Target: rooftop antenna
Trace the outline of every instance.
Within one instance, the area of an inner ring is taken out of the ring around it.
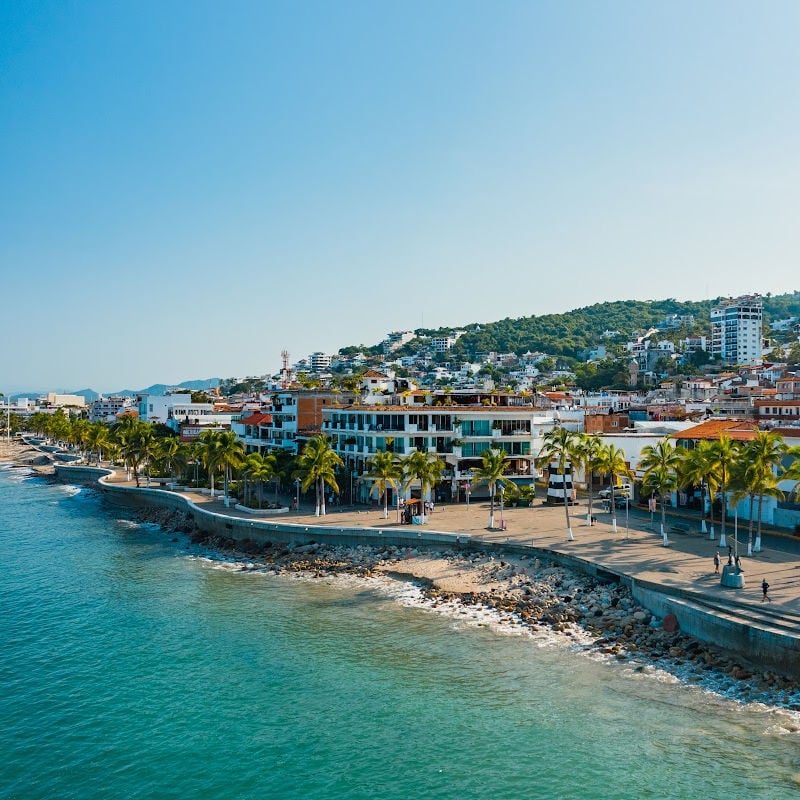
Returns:
[[[281,388],[284,389],[288,388],[289,382],[289,351],[285,349],[281,351],[282,366],[281,371]]]

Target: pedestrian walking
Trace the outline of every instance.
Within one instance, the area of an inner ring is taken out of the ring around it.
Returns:
[[[717,550],[714,555],[713,561],[714,565],[714,570],[715,574],[719,574],[720,558],[719,551]]]
[[[764,578],[761,585],[762,589],[762,602],[768,601],[771,602],[771,598],[768,595],[769,584],[765,578]]]

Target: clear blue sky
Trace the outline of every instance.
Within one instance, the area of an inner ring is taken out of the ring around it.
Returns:
[[[800,216],[800,2],[401,2],[38,2],[0,3],[0,391],[51,388],[112,390],[205,377],[256,374],[277,370],[281,348],[298,358],[312,351],[379,341],[389,330],[465,323],[564,310],[608,299],[701,298],[754,291],[780,292],[799,288]]]

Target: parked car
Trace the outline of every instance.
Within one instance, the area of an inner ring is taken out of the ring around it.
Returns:
[[[620,486],[614,487],[614,494],[615,498],[628,498],[632,497],[632,488],[628,483]],[[601,489],[597,496],[602,499],[610,499],[611,495],[611,488]]]

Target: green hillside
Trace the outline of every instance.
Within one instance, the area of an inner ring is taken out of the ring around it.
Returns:
[[[609,344],[612,340],[603,337],[605,331],[619,331],[617,341],[622,342],[637,331],[642,332],[659,325],[669,314],[694,315],[694,325],[671,332],[669,338],[694,334],[708,333],[710,329],[709,310],[723,298],[705,301],[681,301],[674,299],[651,301],[617,301],[600,303],[563,313],[500,320],[495,322],[466,324],[457,329],[466,331],[449,353],[448,358],[473,358],[481,352],[513,352],[520,355],[528,351],[538,351],[569,358],[577,358],[580,351],[601,344]],[[800,290],[789,294],[763,297],[765,330],[770,321],[800,315]],[[416,334],[426,336],[443,335],[453,332],[456,328],[418,329]],[[399,351],[400,354],[413,353],[420,345],[420,341],[412,341]]]

